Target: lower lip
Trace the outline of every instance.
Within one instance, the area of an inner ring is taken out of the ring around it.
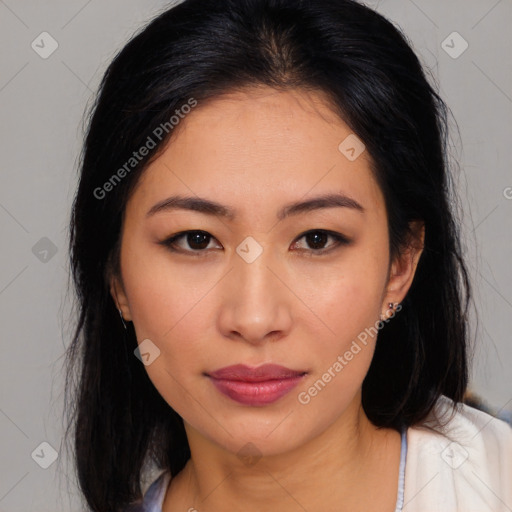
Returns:
[[[258,382],[249,382],[219,379],[211,378],[212,382],[220,392],[232,399],[244,405],[259,406],[267,405],[276,401],[285,395],[298,385],[305,375],[277,380],[273,380]]]

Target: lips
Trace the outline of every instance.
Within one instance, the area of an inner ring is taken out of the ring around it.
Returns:
[[[285,395],[298,385],[307,372],[293,370],[279,365],[268,364],[253,368],[243,365],[235,365],[211,372],[207,374],[218,391],[235,401],[244,405],[263,406],[274,402]]]
[[[271,364],[267,364],[254,368],[241,364],[223,368],[208,374],[210,377],[218,379],[238,381],[249,382],[262,382],[272,380],[279,380],[298,377],[304,375],[306,371],[295,371],[279,365]]]

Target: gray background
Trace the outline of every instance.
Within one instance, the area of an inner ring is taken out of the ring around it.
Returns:
[[[0,0],[1,71],[0,75],[1,145],[0,227],[2,243],[0,273],[0,324],[2,357],[0,361],[0,512],[52,512],[81,510],[63,444],[63,386],[62,355],[70,339],[70,316],[72,295],[68,290],[66,243],[69,211],[76,183],[76,167],[83,134],[82,118],[109,60],[135,30],[169,3],[155,0],[73,0],[31,1]],[[464,212],[464,241],[476,294],[475,299],[481,322],[472,332],[477,341],[471,387],[497,411],[512,411],[512,347],[508,322],[512,315],[511,235],[512,229],[511,116],[512,112],[511,47],[512,2],[508,0],[381,0],[368,3],[403,28],[424,63],[439,83],[441,95],[452,109],[453,158],[461,164],[456,178]],[[49,50],[49,39],[42,44],[38,35],[47,31],[58,43],[58,49],[45,60],[31,47],[32,40]],[[48,442],[60,455],[46,470],[39,465],[51,462],[51,449],[40,443]],[[466,51],[455,59],[446,52],[459,53],[465,42],[457,36],[449,36],[456,30],[469,45]]]

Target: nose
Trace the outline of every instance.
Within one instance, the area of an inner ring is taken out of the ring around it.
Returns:
[[[234,340],[244,341],[251,344],[261,344],[267,341],[276,341],[288,335],[292,326],[292,318],[293,294],[287,287],[286,271],[269,258],[265,250],[256,260],[249,263],[235,253],[233,260],[233,267],[224,280],[223,285],[222,301],[218,318],[218,326],[223,335]]]

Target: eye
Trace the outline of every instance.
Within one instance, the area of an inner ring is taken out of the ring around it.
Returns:
[[[326,230],[311,230],[304,233],[298,237],[292,246],[292,249],[296,249],[302,252],[308,252],[312,254],[321,254],[330,252],[340,246],[350,244],[351,240],[339,233]],[[199,230],[191,230],[175,234],[159,243],[174,252],[188,253],[194,255],[207,252],[211,241],[216,239],[212,235],[205,231]],[[297,248],[299,239],[305,240],[309,248]],[[329,239],[333,241],[327,248],[325,246]],[[188,246],[184,248],[184,243]]]
[[[208,247],[209,243],[214,237],[205,231],[197,230],[192,231],[185,231],[174,235],[159,243],[174,252],[196,253],[205,252]],[[188,246],[187,248],[179,244],[180,241],[184,241]]]
[[[311,248],[300,249],[298,250],[309,252],[313,254],[330,252],[338,247],[342,245],[348,245],[351,241],[346,237],[338,233],[326,230],[311,230],[296,238],[299,240],[304,239]],[[326,248],[325,246],[329,239],[333,240],[332,244]],[[296,241],[292,247],[299,243]]]

